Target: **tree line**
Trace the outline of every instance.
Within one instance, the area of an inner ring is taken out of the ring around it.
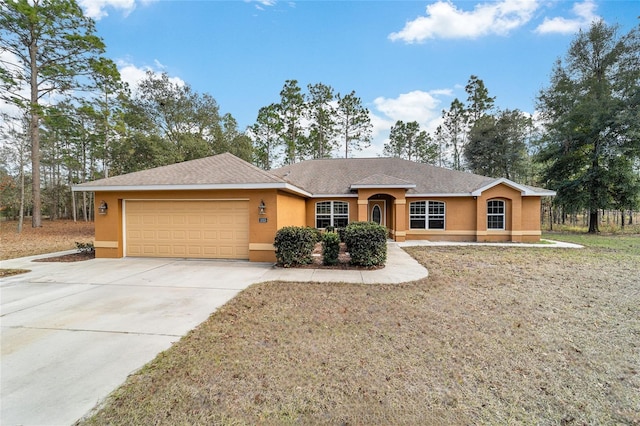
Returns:
[[[115,63],[104,56],[105,46],[90,18],[85,17],[75,0],[17,0],[0,4],[0,98],[13,109],[3,115],[0,173],[1,209],[9,216],[31,215],[33,227],[41,226],[42,214],[53,218],[79,215],[87,221],[93,216],[91,194],[72,195],[70,186],[81,182],[228,152],[266,169],[307,159],[350,156],[372,144],[371,114],[353,90],[343,95],[324,83],[308,84],[304,91],[296,80],[286,80],[278,102],[259,109],[255,123],[242,131],[231,114],[222,112],[213,96],[193,90],[189,84],[171,79],[167,74],[148,73],[135,89],[123,83]],[[640,32],[638,27],[620,36],[616,27],[598,21],[587,31],[577,34],[566,55],[554,65],[550,84],[537,95],[538,118],[515,109],[498,109],[483,81],[472,74],[465,88],[466,100],[454,99],[431,134],[416,122],[397,121],[392,127],[382,154],[544,187],[559,191],[553,206],[566,214],[589,211],[591,232],[597,232],[598,212],[605,209],[638,210],[640,202]]]

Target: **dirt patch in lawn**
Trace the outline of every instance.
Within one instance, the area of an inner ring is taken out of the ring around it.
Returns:
[[[74,222],[70,220],[43,220],[41,228],[32,228],[29,222],[25,221],[22,232],[17,234],[17,221],[0,221],[0,235],[1,239],[0,250],[0,260],[10,259],[60,251],[75,249],[75,242],[94,242],[94,222]]]
[[[431,271],[429,279],[401,285],[322,284],[272,282],[252,286],[212,315],[209,319],[129,379],[109,398],[108,403],[88,424],[318,424],[341,425],[390,424],[640,424],[640,384],[640,251],[590,248],[578,250],[478,247],[423,247],[407,250]]]
[[[29,272],[30,272],[30,270],[22,269],[8,269],[0,268],[0,278],[4,278]]]

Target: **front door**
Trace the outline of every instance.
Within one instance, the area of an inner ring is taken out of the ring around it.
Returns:
[[[386,200],[369,200],[369,221],[374,222],[383,226],[386,226]]]

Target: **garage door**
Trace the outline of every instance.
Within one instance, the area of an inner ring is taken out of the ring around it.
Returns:
[[[161,200],[163,201],[125,201],[125,248],[127,256],[244,259],[249,259],[249,218],[248,201]]]

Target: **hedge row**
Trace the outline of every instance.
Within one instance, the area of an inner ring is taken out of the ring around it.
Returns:
[[[336,233],[332,230],[321,235],[317,229],[308,227],[284,227],[277,232],[274,243],[276,250],[276,258],[279,265],[287,267],[312,263],[312,254],[315,244],[321,240],[323,244],[323,256],[325,265],[334,265],[338,263],[339,247],[340,242],[344,241],[350,254],[352,265],[369,267],[385,265],[387,250],[387,231],[385,227],[372,222],[353,222],[345,228],[338,228]]]

